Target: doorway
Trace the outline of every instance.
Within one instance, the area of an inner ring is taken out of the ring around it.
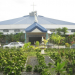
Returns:
[[[42,37],[29,37],[29,43],[30,41],[33,46],[34,44],[34,42],[39,41],[40,44],[41,42]]]

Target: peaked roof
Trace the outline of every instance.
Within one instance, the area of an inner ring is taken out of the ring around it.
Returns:
[[[0,25],[11,25],[16,24],[14,25],[23,24],[33,24],[35,19],[34,16],[26,15],[28,16],[24,16],[19,18],[9,20],[3,21],[0,22]],[[39,25],[40,24],[54,24],[58,25],[56,24],[63,25],[75,25],[75,23],[68,22],[54,19],[48,18],[41,16],[38,15],[37,17]]]
[[[41,31],[43,32],[47,32],[47,29],[46,29],[36,22],[35,22],[24,30],[27,32],[30,32],[34,30],[36,28],[37,28]]]

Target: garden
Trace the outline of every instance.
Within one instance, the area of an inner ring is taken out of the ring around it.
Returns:
[[[44,54],[41,54],[41,44],[40,46],[38,41],[36,41],[35,46],[31,45],[31,43],[29,42],[24,44],[23,48],[16,48],[18,49],[14,48],[8,49],[9,48],[2,49],[4,48],[0,48],[0,75],[75,75],[75,49],[70,49],[70,45],[74,44],[75,38],[74,39],[75,35],[69,35],[67,38],[64,32],[64,36],[61,36],[57,34],[53,33],[50,37],[50,38],[46,40],[44,38],[43,40],[45,45],[42,47],[46,48],[43,50],[45,51]],[[58,45],[58,46],[57,50],[56,48],[48,48],[44,47],[47,45],[45,44],[49,44],[46,42],[50,42],[54,44],[55,46],[55,44]],[[12,40],[13,41],[19,41],[17,40],[25,41],[21,39],[23,38],[22,37],[17,39],[17,37],[21,35],[23,33],[13,36],[15,37],[14,39],[12,38],[8,41]],[[65,48],[61,48],[61,50],[59,46],[60,46],[61,45],[65,45],[67,47]],[[59,28],[58,30],[60,30]]]
[[[58,49],[46,48],[45,50],[45,54],[41,54],[41,50],[38,46],[38,44],[36,44],[36,47],[33,46],[29,43],[25,43],[23,48],[14,49],[16,48],[8,49],[4,49],[0,48],[0,73],[2,73],[2,75],[75,75],[75,49],[66,48],[64,49]]]
[[[0,49],[0,72],[3,72],[4,75],[21,75],[21,71],[23,71],[27,58],[27,54],[21,50],[19,49],[14,50],[16,49]]]

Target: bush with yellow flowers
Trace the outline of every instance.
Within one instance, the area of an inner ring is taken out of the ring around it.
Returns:
[[[43,40],[45,45],[46,45],[49,39],[45,40],[44,38]]]

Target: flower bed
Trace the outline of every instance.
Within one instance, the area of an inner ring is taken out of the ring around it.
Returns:
[[[26,63],[27,55],[26,53],[21,50],[16,49],[18,50],[10,49],[4,49],[0,50],[0,71],[4,73],[4,75],[8,75],[6,74],[11,75],[21,75],[21,71],[23,71],[25,63]]]
[[[38,51],[36,54],[39,65],[36,65],[34,68],[34,72],[37,72],[41,74],[42,75],[51,75],[48,68],[49,68],[46,64],[44,59],[45,59],[43,55],[41,55]]]
[[[50,53],[49,54],[51,58],[55,61],[55,69],[57,72],[57,73],[61,74],[63,74],[61,73],[65,71],[66,73],[66,75],[69,75],[67,74],[71,75],[75,75],[75,50],[73,49],[59,49],[61,50],[54,49],[50,49]],[[62,69],[62,71],[59,70],[59,67],[59,66],[62,66],[64,67],[60,69]],[[63,66],[63,63],[65,63],[64,66]],[[57,67],[58,70],[56,70]],[[58,63],[59,65],[58,67]],[[57,75],[58,75],[59,74],[57,74]]]

